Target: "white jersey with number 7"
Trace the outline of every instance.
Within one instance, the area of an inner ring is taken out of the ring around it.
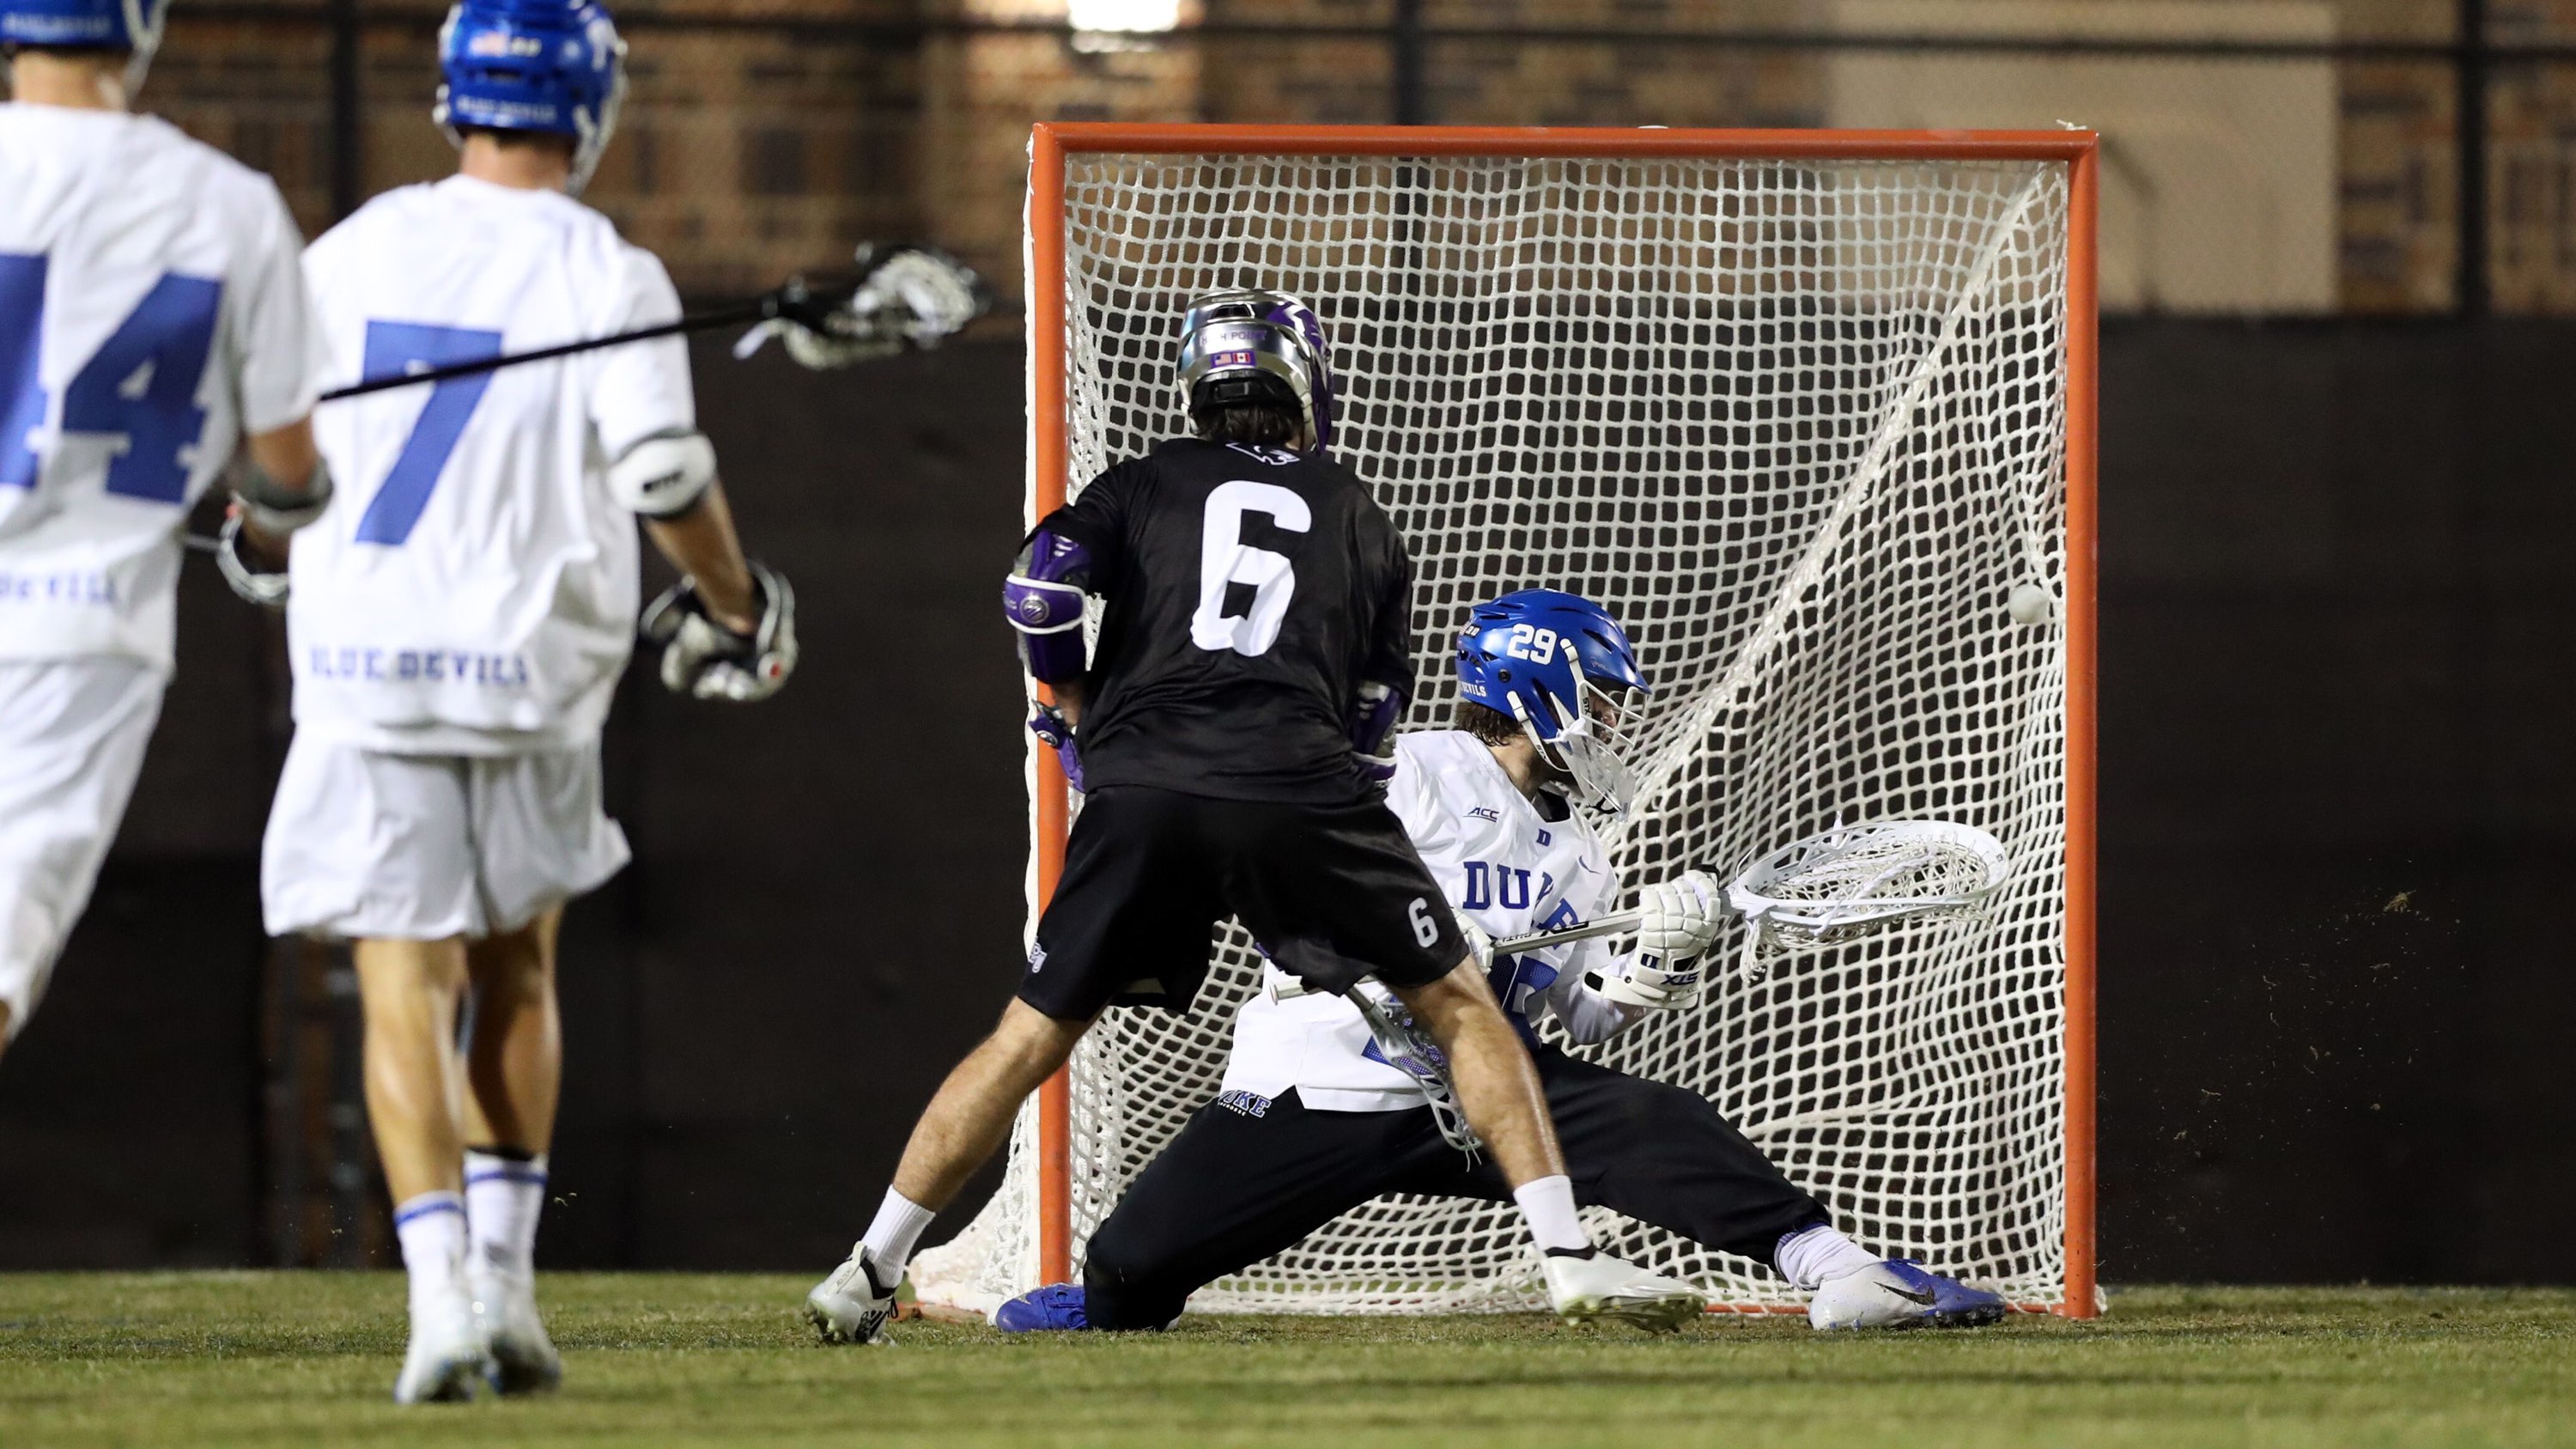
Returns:
[[[289,628],[298,730],[340,743],[395,753],[498,755],[581,744],[596,735],[631,649],[639,586],[635,515],[609,494],[606,463],[640,439],[696,426],[686,346],[676,336],[386,391],[321,408],[316,435],[341,491],[326,518],[294,537]],[[677,318],[678,298],[658,259],[621,239],[606,217],[555,191],[518,190],[459,175],[379,196],[309,247],[304,263],[332,350],[335,384],[610,334]]]
[[[186,514],[233,455],[241,435],[283,428],[312,409],[320,370],[319,341],[295,261],[301,237],[273,182],[154,117],[16,103],[0,105],[0,659],[125,658],[166,673],[172,662],[179,531]]]

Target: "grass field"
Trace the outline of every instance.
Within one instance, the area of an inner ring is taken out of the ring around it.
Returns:
[[[1947,1444],[2576,1444],[2576,1291],[2139,1289],[2116,1295],[2112,1314],[2094,1325],[2025,1318],[1984,1332],[1824,1338],[1795,1321],[1716,1320],[1674,1337],[1565,1330],[1539,1317],[1409,1320],[1197,1319],[1162,1337],[1008,1339],[977,1326],[907,1324],[891,1349],[816,1347],[793,1311],[807,1280],[776,1276],[564,1275],[541,1289],[566,1365],[566,1391],[552,1398],[400,1410],[385,1401],[401,1348],[401,1281],[392,1274],[199,1273],[143,1275],[0,1275],[0,1445],[250,1444],[725,1445],[829,1443],[1190,1445]]]

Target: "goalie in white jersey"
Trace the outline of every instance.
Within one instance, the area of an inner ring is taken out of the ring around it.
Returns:
[[[1619,751],[1622,701],[1647,689],[1628,640],[1605,610],[1572,594],[1525,589],[1475,610],[1461,640],[1459,728],[1400,737],[1387,800],[1478,944],[1498,1000],[1529,1039],[1579,1198],[1762,1263],[1814,1292],[1809,1316],[1818,1328],[1983,1324],[2002,1317],[1999,1297],[1861,1248],[1832,1227],[1824,1206],[1787,1179],[1706,1100],[1683,1088],[1624,1075],[1540,1043],[1533,1025],[1550,1014],[1577,1045],[1604,1042],[1653,1013],[1689,1007],[1701,991],[1700,960],[1719,930],[1718,883],[1698,871],[1646,888],[1635,949],[1615,957],[1603,938],[1493,958],[1492,940],[1582,923],[1612,906],[1620,886],[1582,806],[1624,810],[1636,788]],[[1176,1319],[1193,1290],[1294,1244],[1332,1219],[1380,1194],[1412,1193],[1509,1200],[1501,1178],[1451,1145],[1441,1085],[1418,1043],[1387,1040],[1347,998],[1310,992],[1273,965],[1239,1014],[1223,1088],[1144,1171],[1088,1243],[1084,1285],[1051,1285],[1001,1305],[995,1323],[1008,1331],[1159,1328]],[[1386,993],[1363,985],[1384,1011]]]
[[[263,898],[269,930],[351,938],[365,1006],[368,1102],[411,1284],[411,1347],[395,1393],[403,1402],[552,1387],[560,1371],[533,1304],[532,1250],[561,1071],[553,959],[562,903],[601,884],[629,859],[625,837],[603,811],[598,734],[635,639],[639,570],[636,517],[688,579],[651,612],[665,683],[707,699],[758,700],[782,685],[795,658],[790,595],[780,578],[743,558],[695,411],[684,343],[669,336],[378,393],[323,410],[320,445],[345,485],[340,502],[293,543],[288,617],[297,727],[263,850]],[[442,29],[439,116],[462,148],[458,175],[379,196],[311,246],[305,264],[341,381],[401,374],[676,320],[679,301],[661,264],[574,197],[614,125],[624,48],[604,10],[558,0],[466,0]],[[454,1035],[470,992],[471,1040],[460,1054]]]
[[[0,50],[7,52],[12,101],[0,105],[0,1047],[23,1028],[85,903],[134,786],[171,669],[181,526],[190,509],[246,442],[236,485],[254,523],[281,535],[313,517],[329,493],[308,425],[321,371],[320,345],[296,259],[302,240],[274,183],[156,118],[126,111],[160,38],[167,0],[0,0]]]

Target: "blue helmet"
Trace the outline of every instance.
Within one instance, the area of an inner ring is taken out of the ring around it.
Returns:
[[[1262,400],[1295,406],[1310,428],[1317,450],[1330,445],[1337,396],[1329,364],[1329,345],[1319,317],[1299,299],[1282,291],[1238,288],[1209,294],[1195,300],[1187,311],[1177,369],[1187,412],[1234,402]]]
[[[532,132],[573,137],[576,151],[568,191],[577,195],[589,179],[614,130],[625,89],[625,46],[605,8],[590,0],[458,0],[441,28],[439,49],[442,80],[433,116],[455,141],[461,128]]]
[[[0,0],[0,46],[20,47],[119,50],[132,53],[125,75],[128,92],[138,89],[164,31],[169,0]]]
[[[1550,589],[1525,589],[1474,608],[1458,642],[1457,673],[1463,699],[1517,719],[1547,764],[1572,781],[1590,805],[1620,813],[1632,805],[1638,783],[1624,756],[1634,737],[1628,726],[1635,697],[1651,693],[1628,637],[1604,608],[1575,594]]]

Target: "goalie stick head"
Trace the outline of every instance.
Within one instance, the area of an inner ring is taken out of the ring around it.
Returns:
[[[127,53],[124,81],[128,97],[139,89],[164,32],[169,0],[0,0],[0,49],[52,49]]]
[[[1475,608],[1460,638],[1456,665],[1462,699],[1517,719],[1544,763],[1576,785],[1586,805],[1623,813],[1633,801],[1637,781],[1625,758],[1634,704],[1651,690],[1624,631],[1603,607],[1572,593],[1526,588]]]
[[[1185,410],[1193,415],[1230,404],[1265,401],[1292,408],[1304,419],[1318,451],[1330,446],[1337,395],[1329,363],[1329,344],[1319,318],[1304,302],[1286,292],[1264,289],[1236,289],[1207,294],[1192,302],[1186,314],[1177,368]]]
[[[578,195],[591,177],[615,129],[626,86],[626,46],[605,8],[593,0],[458,0],[441,26],[439,46],[441,83],[432,116],[456,145],[467,128],[565,136],[575,144],[567,193]]]

